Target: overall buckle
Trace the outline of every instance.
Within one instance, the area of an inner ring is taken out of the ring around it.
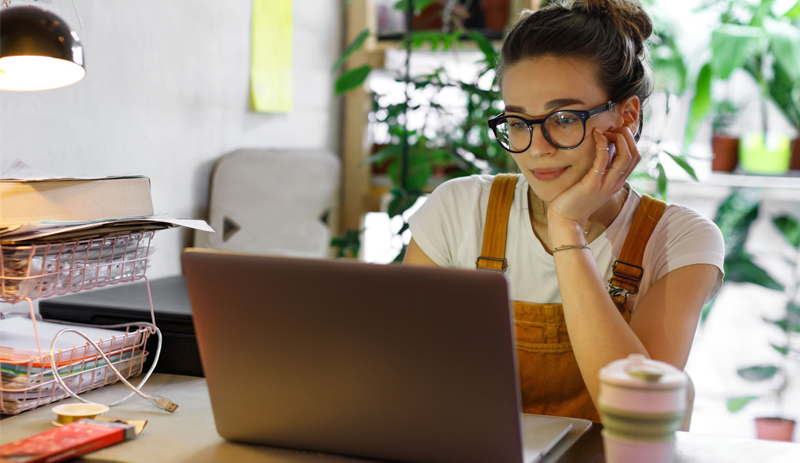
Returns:
[[[485,270],[499,272],[503,273],[507,271],[508,266],[507,259],[503,258],[504,259],[480,256],[476,261],[476,268],[479,270]],[[502,263],[501,269],[481,268],[479,265],[481,259],[500,262]]]
[[[608,282],[608,287],[609,293],[613,299],[621,298],[621,302],[625,302],[629,294],[638,294],[639,284],[643,275],[643,269],[642,267],[617,260],[614,263],[612,269],[612,276]],[[636,275],[628,274],[630,273],[636,273]],[[623,270],[630,272],[625,273]]]

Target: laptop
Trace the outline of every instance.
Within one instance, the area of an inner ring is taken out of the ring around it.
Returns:
[[[585,432],[590,421],[522,414],[517,381],[513,318],[505,276],[497,273],[412,266],[398,266],[253,255],[203,249],[186,249],[182,259],[202,364],[206,377],[217,431],[222,437],[234,441],[392,461],[419,462],[531,463],[539,460],[576,425]]]

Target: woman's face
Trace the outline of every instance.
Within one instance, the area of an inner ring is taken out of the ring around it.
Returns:
[[[593,64],[587,60],[546,56],[526,59],[511,66],[503,73],[502,94],[505,105],[505,114],[522,116],[527,119],[540,119],[553,112],[560,110],[589,110],[608,102],[608,97],[597,81]],[[592,131],[596,126],[603,132],[613,127],[614,122],[622,123],[621,119],[614,110],[596,115],[586,121],[586,134],[582,143],[574,149],[565,150],[554,147],[543,136],[540,124],[533,125],[533,134],[530,147],[522,153],[510,153],[537,196],[547,203],[580,180],[592,167],[596,153]]]

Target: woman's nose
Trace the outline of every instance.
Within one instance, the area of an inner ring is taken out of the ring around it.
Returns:
[[[551,154],[556,148],[545,138],[541,125],[536,125],[532,127],[532,135],[531,144],[529,148],[530,153],[535,156],[539,156]]]

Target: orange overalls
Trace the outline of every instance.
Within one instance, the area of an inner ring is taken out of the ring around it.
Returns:
[[[570,342],[561,304],[539,304],[513,300],[515,315],[517,356],[523,412],[528,413],[574,417],[599,422],[600,418],[581,375]],[[645,247],[666,206],[662,201],[643,195],[620,255],[613,265],[613,274],[609,281],[609,293],[626,321],[630,322],[631,313],[627,301],[627,294],[636,294],[643,273],[642,262]],[[481,254],[476,263],[478,269],[500,271],[505,271],[508,265],[505,253],[508,220],[518,178],[518,174],[500,174],[495,177],[490,192]]]

